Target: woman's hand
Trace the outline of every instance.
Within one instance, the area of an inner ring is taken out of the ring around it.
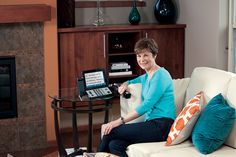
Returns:
[[[102,136],[105,135],[109,134],[113,128],[117,127],[123,124],[124,123],[130,122],[130,121],[135,119],[141,116],[137,113],[138,112],[134,110],[134,111],[131,112],[126,115],[123,119],[123,120],[120,118],[116,120],[110,122],[106,124],[103,124],[101,128],[101,134]]]
[[[101,130],[102,136],[105,135],[109,134],[113,128],[120,126],[122,123],[121,119],[119,117],[119,119],[112,121],[106,124],[103,124]]]
[[[128,88],[128,84],[129,83],[125,82],[119,86],[118,89],[119,94],[123,94]]]

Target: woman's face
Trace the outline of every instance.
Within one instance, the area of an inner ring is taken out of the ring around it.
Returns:
[[[153,67],[153,65],[157,64],[155,62],[155,58],[157,58],[153,56],[153,54],[146,49],[142,50],[141,49],[141,53],[140,51],[136,56],[138,64],[143,70],[148,71]]]

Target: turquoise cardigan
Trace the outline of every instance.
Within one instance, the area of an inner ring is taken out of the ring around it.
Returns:
[[[174,120],[176,117],[176,108],[174,103],[174,99],[173,82],[171,77],[168,71],[164,68],[158,68],[153,75],[149,81],[148,79],[148,75],[144,74],[132,80],[128,80],[128,84],[141,83],[142,87],[141,97],[142,101],[142,102],[136,109],[136,113],[137,111],[139,115],[141,115],[145,114],[145,120],[148,121],[153,119],[167,117],[165,118],[170,118]]]

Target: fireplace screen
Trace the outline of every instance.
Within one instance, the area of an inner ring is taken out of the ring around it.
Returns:
[[[17,117],[17,112],[16,86],[16,81],[15,62],[15,58],[13,57],[0,57],[0,117],[1,119],[6,118],[12,118]]]

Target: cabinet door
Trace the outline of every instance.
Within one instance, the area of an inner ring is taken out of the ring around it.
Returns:
[[[76,87],[76,81],[78,77],[81,77],[81,71],[86,70],[98,68],[105,68],[106,66],[106,62],[104,46],[104,33],[100,32],[80,32],[78,33],[66,33],[60,34],[60,88],[63,88]]]
[[[169,29],[164,29],[148,30],[144,31],[144,35],[149,38],[153,38],[157,43],[159,48],[159,51],[156,60],[158,65],[159,65],[167,69],[170,73],[173,78],[183,78],[184,76],[184,29],[180,28],[173,28]]]

